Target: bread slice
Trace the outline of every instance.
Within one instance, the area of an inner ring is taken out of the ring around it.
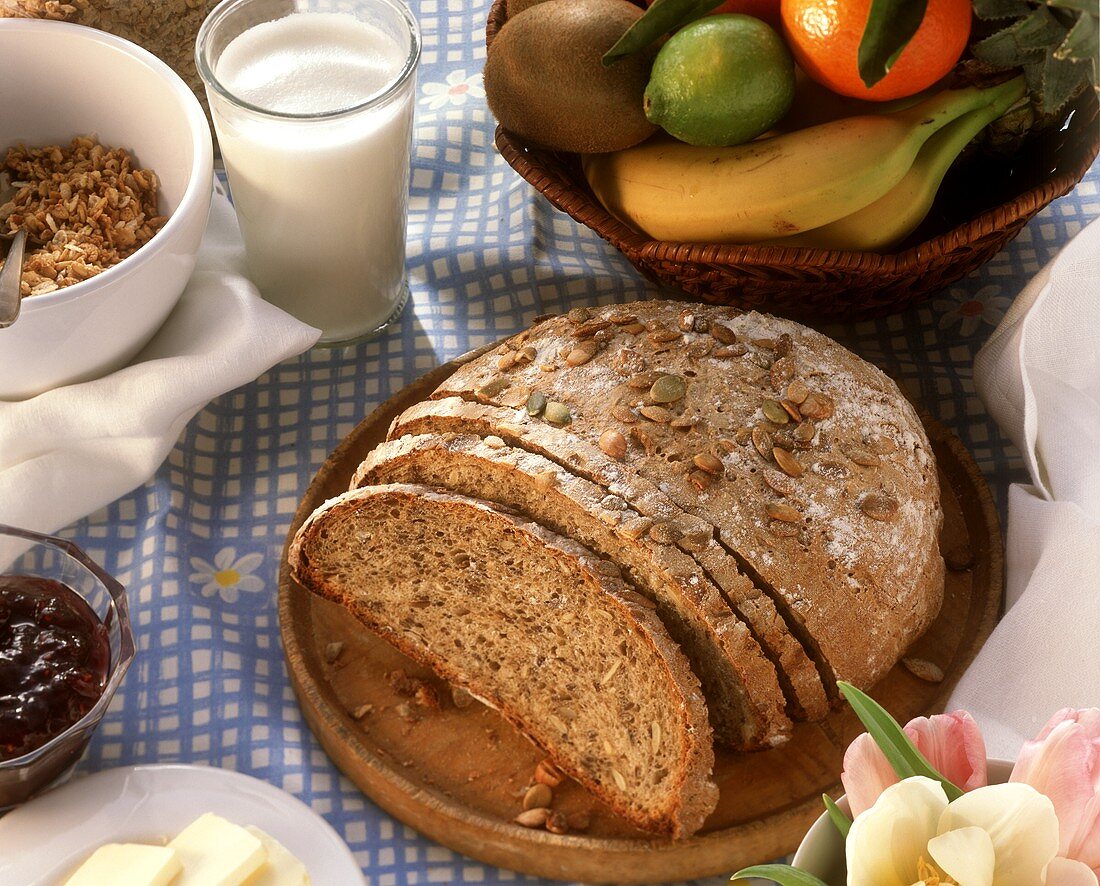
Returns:
[[[710,779],[713,764],[712,735],[699,685],[679,647],[670,639],[650,603],[617,577],[618,569],[576,543],[477,500],[410,484],[356,489],[326,503],[305,522],[290,547],[290,565],[295,578],[306,590],[342,604],[368,627],[406,654],[489,703],[545,750],[563,770],[639,828],[676,838],[696,832],[717,802],[717,789]]]
[[[574,540],[616,564],[633,587],[656,604],[656,611],[672,638],[681,646],[702,684],[717,742],[743,750],[779,745],[788,738],[791,728],[776,671],[744,624],[690,557],[671,544],[660,544],[648,535],[655,521],[641,517],[621,499],[536,454],[507,446],[501,438],[431,434],[382,443],[366,457],[352,481],[353,488],[391,483],[419,484],[444,489],[504,506],[554,532]]]
[[[676,507],[659,488],[593,446],[562,429],[530,417],[525,411],[489,406],[455,397],[417,403],[398,416],[391,425],[390,437],[432,433],[471,433],[487,438],[496,436],[510,445],[539,455],[580,477],[592,482],[629,504],[640,515],[655,522],[651,530],[664,544],[670,541],[695,560],[705,578],[718,587],[726,603],[739,614],[774,667],[788,702],[789,716],[800,721],[821,719],[829,710],[829,700],[817,667],[788,628],[773,601],[740,572],[736,562],[714,538],[714,526]]]
[[[624,306],[578,310],[546,321],[498,349],[459,368],[433,396],[456,396],[496,406],[522,408],[534,391],[569,408],[568,436],[595,448],[604,432],[618,429],[631,443],[620,466],[659,487],[676,505],[716,526],[717,538],[755,584],[771,596],[788,626],[820,668],[831,689],[838,677],[866,687],[881,677],[931,621],[942,602],[942,565],[937,546],[942,518],[934,459],[925,433],[910,404],[883,373],[824,336],[790,321],[707,306],[665,302],[639,302]]]

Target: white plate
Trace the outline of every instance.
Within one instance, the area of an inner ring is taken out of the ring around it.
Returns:
[[[56,886],[98,847],[109,842],[164,843],[205,812],[213,812],[241,825],[256,825],[280,842],[306,865],[314,886],[361,886],[364,880],[353,855],[332,827],[301,801],[268,783],[233,771],[204,766],[152,765],[116,768],[80,778],[45,794],[0,819],[0,883],[4,886]]]

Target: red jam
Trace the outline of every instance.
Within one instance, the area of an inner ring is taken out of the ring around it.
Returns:
[[[0,575],[0,761],[11,759],[35,750],[76,723],[93,707],[104,691],[109,671],[110,653],[108,631],[87,602],[77,593],[57,580],[28,576]]]

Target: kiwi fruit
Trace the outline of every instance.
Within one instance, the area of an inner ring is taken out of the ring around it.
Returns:
[[[601,57],[642,14],[642,10],[627,0],[557,0],[535,4],[508,19],[490,45],[484,72],[487,101],[498,122],[507,130],[535,145],[554,150],[581,153],[601,153],[624,149],[645,140],[657,127],[645,118],[643,98],[655,52],[639,52],[605,67]]]
[[[509,19],[519,14],[529,8],[543,2],[549,2],[549,0],[506,0],[505,7],[506,19]]]

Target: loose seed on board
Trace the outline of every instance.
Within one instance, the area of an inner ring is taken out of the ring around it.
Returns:
[[[754,446],[760,455],[766,459],[769,457],[774,446],[771,435],[761,425],[753,428],[751,434],[751,438]]]
[[[526,403],[526,410],[529,416],[535,417],[541,414],[547,406],[548,398],[541,392],[537,391],[533,391],[529,396]]]
[[[796,379],[789,384],[787,390],[787,398],[797,405],[803,404],[810,392],[809,388],[800,380]]]
[[[883,522],[888,522],[893,519],[899,507],[897,499],[890,495],[878,492],[871,492],[864,496],[860,503],[860,509],[867,517]]]
[[[548,422],[558,425],[566,425],[570,423],[572,419],[571,413],[568,407],[561,403],[556,401],[548,401],[544,409],[544,417]]]
[[[761,405],[761,409],[765,418],[775,424],[784,425],[788,423],[791,418],[783,407],[778,401],[770,399],[765,399]]]
[[[340,656],[344,647],[344,643],[339,641],[335,641],[327,644],[325,648],[325,659],[328,664],[332,664],[336,662]]]
[[[789,523],[798,523],[801,519],[801,515],[797,509],[785,504],[770,502],[766,504],[765,509],[767,516],[774,520],[777,520]]]
[[[374,708],[372,704],[365,703],[360,705],[359,705],[349,712],[354,720],[360,720],[369,714],[373,712]]]
[[[772,450],[772,455],[780,469],[789,476],[796,477],[800,477],[804,472],[804,468],[795,456],[786,450],[775,446]]]
[[[663,406],[651,405],[644,405],[637,410],[641,415],[653,422],[661,424],[667,424],[673,419],[673,413]]]
[[[548,785],[541,783],[535,783],[526,791],[522,803],[524,811],[528,811],[532,809],[549,807],[553,799],[553,791]]]
[[[902,663],[910,672],[923,681],[934,683],[939,683],[943,681],[945,675],[942,669],[934,663],[925,659],[913,657],[907,657],[902,659]]]
[[[712,453],[697,453],[693,458],[693,463],[700,469],[709,474],[716,475],[720,475],[724,472],[723,462]]]
[[[550,815],[550,810],[544,807],[528,809],[521,813],[514,819],[515,823],[527,828],[539,828],[545,825]]]
[[[564,781],[565,777],[559,768],[548,758],[544,758],[537,766],[533,778],[536,783],[544,784],[552,788],[556,788]]]
[[[613,458],[620,460],[624,458],[627,452],[627,442],[625,436],[619,431],[614,429],[610,429],[603,432],[598,441],[600,449],[607,455]]]
[[[568,833],[569,829],[569,820],[563,812],[559,811],[552,811],[548,817],[545,826],[548,832],[558,835],[564,835]]]
[[[655,403],[662,404],[675,402],[683,398],[686,392],[686,383],[682,377],[675,375],[667,374],[661,376],[654,381],[650,389],[650,397]]]

